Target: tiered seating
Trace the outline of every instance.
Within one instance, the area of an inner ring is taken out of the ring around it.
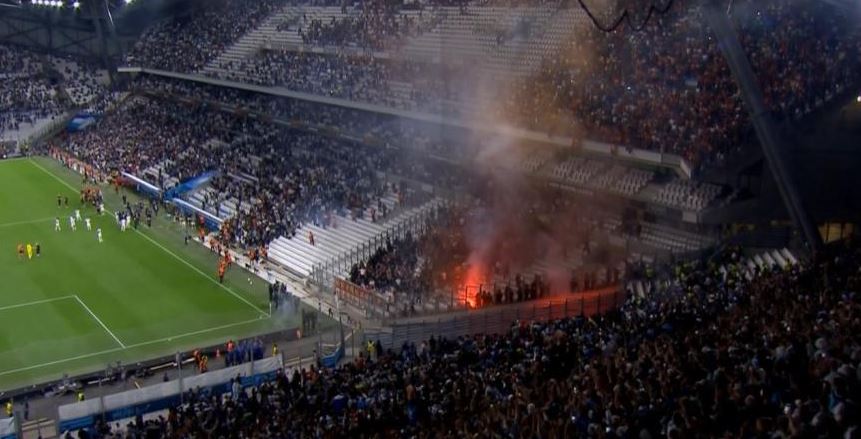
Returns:
[[[666,250],[675,253],[683,253],[702,249],[709,243],[704,237],[651,223],[644,223],[640,234],[638,237],[641,242],[655,248]]]
[[[550,176],[568,183],[579,185],[584,185],[589,181],[598,173],[604,169],[606,164],[592,160],[577,158],[572,158],[556,165],[551,172]]]
[[[545,57],[558,51],[564,38],[571,35],[572,30],[585,23],[585,16],[579,8],[561,9],[544,6],[534,6],[515,8],[489,6],[491,7],[470,7],[465,14],[455,7],[442,7],[439,12],[445,19],[433,30],[411,40],[404,48],[404,55],[427,60],[451,62],[482,67],[486,74],[502,76],[528,73]]]
[[[88,67],[75,61],[56,57],[51,57],[51,61],[55,69],[63,76],[64,80],[63,88],[74,106],[79,107],[83,107],[92,102],[106,91],[104,85],[108,83],[107,72]]]
[[[617,179],[609,186],[609,191],[628,196],[638,193],[654,176],[653,172],[641,169],[630,169]]]
[[[707,207],[710,203],[716,199],[721,192],[721,187],[712,184],[678,180],[669,183],[663,186],[658,193],[654,195],[653,201],[657,203],[686,210],[699,211]]]
[[[37,133],[44,127],[51,124],[54,119],[63,112],[63,107],[55,87],[45,75],[44,57],[18,47],[0,45],[0,140],[25,141]]]
[[[423,217],[441,204],[442,200],[436,198],[417,207],[405,209],[380,222],[371,222],[365,217],[354,219],[338,215],[334,227],[323,228],[312,223],[304,224],[299,228],[294,238],[280,237],[271,242],[269,246],[269,258],[298,274],[306,276],[311,274],[315,266],[347,255],[361,245],[366,244],[391,229],[412,219]],[[397,206],[396,197],[392,193],[383,200],[393,211]],[[337,275],[344,275],[347,271],[340,265]],[[309,241],[309,231],[314,237],[314,246]]]
[[[618,165],[614,165],[610,170],[599,175],[588,184],[598,190],[604,190],[629,196],[638,193],[653,177],[653,172]]]
[[[206,2],[205,9],[196,12],[189,17],[173,18],[156,23],[147,30],[128,53],[127,61],[132,65],[184,72],[193,72],[201,69],[218,56],[228,47],[269,18],[272,13],[280,8],[280,0],[258,0],[251,2],[235,0]]]

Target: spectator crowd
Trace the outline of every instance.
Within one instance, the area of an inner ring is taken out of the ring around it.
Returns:
[[[63,107],[56,90],[56,86],[45,76],[43,62],[35,54],[13,46],[0,45],[0,103],[0,135],[7,131],[17,131],[25,124],[31,125],[42,119],[48,119],[59,115]]]
[[[503,334],[476,334],[455,339],[431,339],[390,350],[377,343],[370,352],[332,370],[313,366],[279,374],[275,380],[244,391],[222,395],[199,391],[188,392],[183,405],[171,408],[167,415],[145,421],[141,418],[126,425],[101,425],[94,437],[366,437],[636,437],[858,437],[859,369],[861,365],[858,289],[861,285],[861,255],[856,248],[837,246],[801,265],[750,272],[738,253],[724,255],[718,261],[681,263],[661,274],[665,286],[646,297],[631,296],[620,308],[604,315],[540,322],[517,321]]]
[[[240,61],[230,61],[217,74],[224,78],[405,109],[426,111],[454,116],[479,116],[552,134],[581,135],[616,144],[677,154],[696,165],[720,160],[753,140],[751,125],[738,90],[705,16],[704,1],[691,0],[675,3],[668,13],[655,15],[640,32],[624,27],[608,33],[589,27],[571,29],[559,54],[546,54],[531,74],[500,84],[492,97],[475,95],[493,80],[479,59],[470,67],[414,60],[392,47],[425,28],[432,29],[441,18],[414,20],[399,16],[393,8],[372,3],[359,16],[327,21],[300,21],[299,29],[306,45],[323,51],[267,50]],[[768,107],[778,119],[798,119],[848,93],[857,85],[861,45],[852,19],[835,8],[809,0],[755,2],[748,0],[734,3],[729,13],[762,86]],[[250,12],[204,14],[192,20],[191,30],[170,28],[140,42],[138,52],[154,52],[135,60],[144,65],[180,71],[196,70],[204,64],[196,58],[211,59],[232,40],[260,20],[247,18],[272,10],[262,6]],[[350,44],[387,52],[386,56],[340,49]],[[185,38],[194,41],[194,51],[182,43]],[[219,24],[227,15],[232,18],[229,27]],[[176,34],[181,44],[166,44]]]
[[[239,0],[219,0],[202,3],[203,10],[195,11],[192,15],[168,19],[157,23],[148,28],[136,43],[127,56],[128,63],[147,67],[187,73],[199,70],[244,34],[258,25],[282,3],[278,0],[263,0],[251,2]]]

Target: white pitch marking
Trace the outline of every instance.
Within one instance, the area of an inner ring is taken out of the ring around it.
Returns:
[[[119,347],[101,351],[53,361],[0,372],[0,376],[12,374],[69,362],[122,351],[173,340],[205,333],[262,321],[258,318],[248,320],[239,322],[186,333],[154,340],[134,344],[123,347]],[[71,296],[68,298],[73,298],[76,296]]]
[[[24,303],[0,307],[0,311],[30,306],[47,303],[63,300],[73,299],[76,297],[71,295],[70,296],[66,296],[48,299],[35,301]]]
[[[105,330],[122,348],[126,348],[126,346],[102,321],[80,298],[79,296],[75,295],[74,296],[75,299]]]
[[[21,225],[32,224],[43,222],[47,222],[55,219],[55,217],[50,217],[48,218],[44,218],[32,220],[24,221],[13,222],[0,224],[0,228],[10,227],[15,226]]]

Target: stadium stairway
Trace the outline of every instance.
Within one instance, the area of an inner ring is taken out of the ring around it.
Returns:
[[[269,258],[296,274],[302,276],[310,276],[317,265],[331,262],[347,256],[357,248],[363,245],[374,245],[375,239],[408,223],[424,217],[443,203],[443,199],[435,198],[419,206],[396,211],[396,196],[390,195],[383,199],[393,213],[384,221],[372,222],[367,219],[370,215],[366,212],[362,217],[354,220],[341,215],[336,216],[336,226],[325,228],[312,224],[305,224],[297,230],[296,236],[292,238],[282,236],[269,243]],[[340,276],[346,274],[347,270],[344,264],[334,264],[338,267],[333,275]],[[313,233],[315,242],[312,246],[309,240],[309,232]]]
[[[223,71],[222,66],[228,65],[232,62],[237,63],[241,62],[245,59],[254,55],[262,48],[273,43],[273,36],[280,34],[277,30],[278,25],[285,21],[289,21],[296,18],[296,13],[301,18],[301,12],[297,12],[297,8],[287,6],[267,18],[256,28],[250,31],[241,37],[234,43],[206,65],[203,69],[203,73],[207,74],[211,74]]]
[[[64,90],[74,105],[78,107],[84,107],[95,99],[110,81],[106,70],[97,70],[93,76],[74,61],[52,56],[49,58],[53,68],[62,75],[65,81]],[[67,85],[69,84],[76,84],[75,86]]]

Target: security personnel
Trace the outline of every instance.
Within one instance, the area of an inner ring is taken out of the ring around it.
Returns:
[[[7,417],[12,417],[13,413],[13,403],[11,399],[10,398],[5,405],[5,410]]]
[[[85,401],[86,398],[84,393],[83,390],[79,390],[77,394],[77,401],[80,402]]]

